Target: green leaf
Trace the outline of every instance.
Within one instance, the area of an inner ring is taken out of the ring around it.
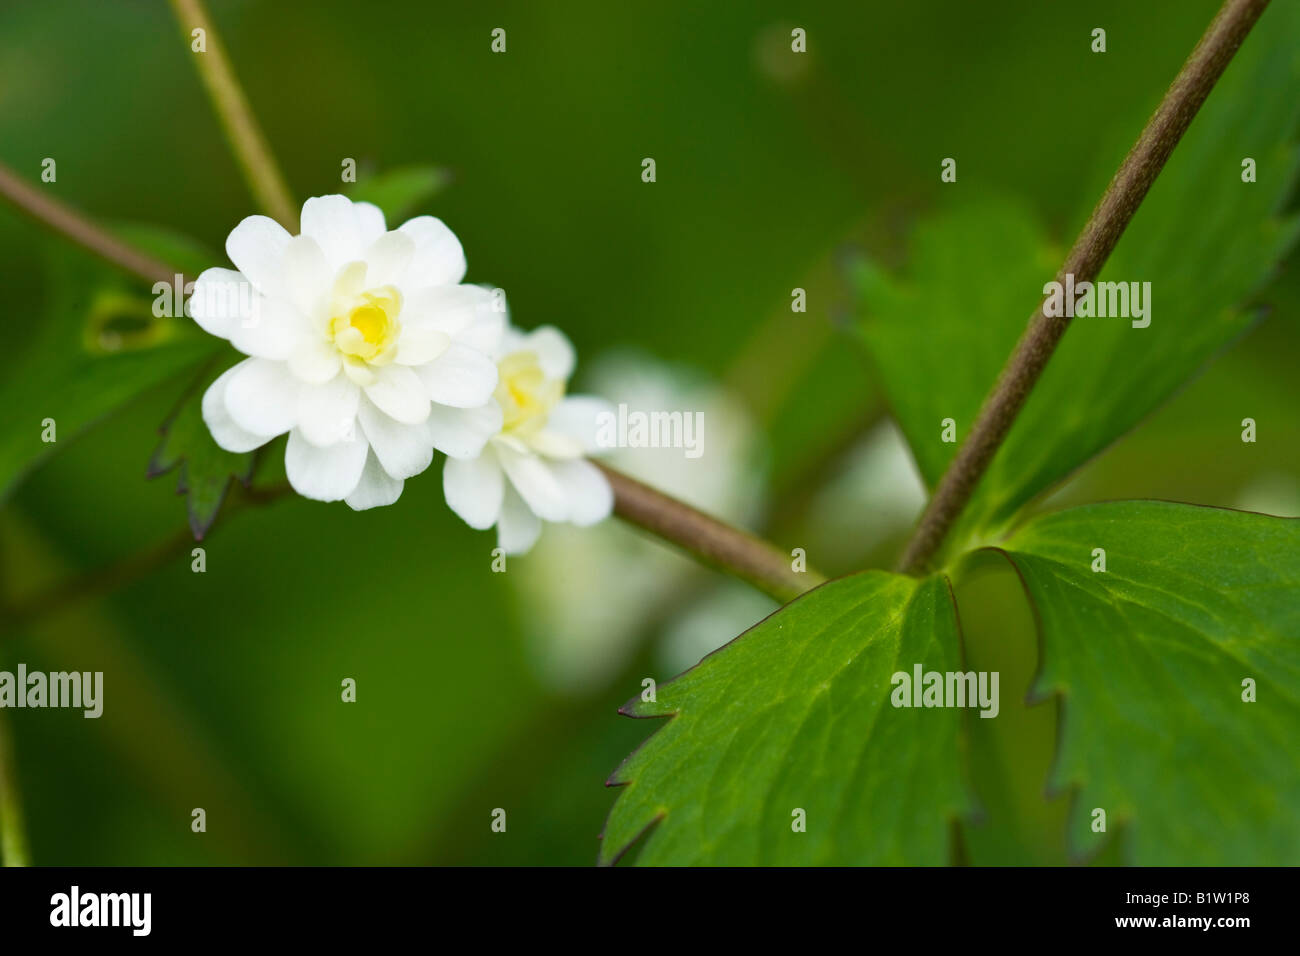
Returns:
[[[1249,326],[1256,312],[1244,307],[1297,237],[1297,219],[1279,214],[1294,184],[1300,158],[1295,136],[1300,105],[1300,62],[1293,39],[1300,32],[1300,4],[1272,6],[1225,73],[1152,189],[1100,277],[1102,281],[1151,282],[1151,324],[1135,329],[1128,318],[1076,317],[977,491],[964,523],[967,534],[999,530],[1032,498],[1059,481],[1142,419]],[[954,418],[960,443],[1065,253],[1053,250],[1027,214],[1011,205],[982,205],[953,211],[917,230],[908,278],[893,278],[869,262],[857,269],[863,313],[862,330],[926,481],[934,485],[958,446],[941,441],[941,419]],[[1258,182],[1241,182],[1243,156],[1257,160]],[[960,548],[964,534],[955,534],[952,547]]]
[[[178,473],[178,493],[185,495],[189,524],[196,540],[201,540],[212,525],[233,480],[238,479],[247,486],[255,464],[255,453],[233,453],[219,448],[202,418],[201,403],[204,392],[216,377],[234,364],[241,357],[231,349],[229,357],[209,363],[183,397],[161,429],[162,437],[149,462],[148,477],[156,478],[176,468]]]
[[[925,483],[936,486],[958,445],[942,441],[943,421],[952,418],[961,441],[1041,294],[1043,284],[1059,266],[1060,254],[1049,245],[1033,215],[1011,200],[970,201],[940,217],[918,223],[910,244],[910,261],[907,276],[893,276],[868,259],[853,266],[853,278],[863,311],[859,328],[877,364],[880,379],[894,413],[907,438]]]
[[[158,318],[153,313],[155,295],[138,279],[123,274],[78,248],[54,244],[48,256],[46,306],[26,347],[5,366],[0,388],[0,402],[9,411],[0,424],[0,502],[6,498],[26,473],[85,428],[145,392],[202,363],[221,345],[180,314]],[[193,276],[215,260],[191,241],[151,227],[130,227],[117,230],[128,241]],[[42,440],[52,419],[54,443]]]
[[[923,582],[873,570],[831,582],[797,599],[659,690],[654,704],[635,699],[622,711],[638,717],[670,717],[669,721],[620,767],[609,783],[624,786],[607,821],[599,858],[610,864],[647,829],[654,828],[637,861],[642,864],[940,864],[949,862],[951,823],[970,809],[961,779],[960,710],[892,707],[892,675],[921,663],[926,671],[960,671],[959,631],[947,579],[938,575]],[[805,811],[806,832],[793,832],[796,808]]]
[[[398,168],[365,178],[352,185],[348,192],[351,199],[373,203],[384,212],[391,229],[400,220],[443,190],[450,180],[450,176],[445,169],[429,165]]]
[[[1134,501],[1087,506],[1039,518],[1018,531],[1005,547],[1037,611],[1042,647],[1041,671],[1033,693],[1062,695],[1062,724],[1052,789],[1077,788],[1069,819],[1069,842],[1075,853],[1095,852],[1123,824],[1128,859],[1140,865],[1293,864],[1300,856],[1300,776],[1296,773],[1295,746],[1300,737],[1300,521],[1175,503]],[[1092,832],[1093,808],[1106,810],[1107,834]],[[1256,703],[1244,702],[1243,680],[1255,681]],[[1095,549],[1105,549],[1105,571],[1094,571]]]

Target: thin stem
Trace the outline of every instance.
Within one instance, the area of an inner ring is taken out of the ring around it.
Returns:
[[[13,743],[6,715],[0,714],[0,863],[7,867],[30,866],[30,859],[17,784]]]
[[[0,194],[34,219],[109,262],[144,279],[151,284],[159,281],[171,284],[176,273],[167,265],[127,244],[70,207],[48,195],[45,191],[26,182],[12,170],[0,163]]]
[[[615,515],[679,546],[699,560],[743,579],[783,603],[824,582],[825,578],[813,569],[800,572],[793,570],[792,556],[773,545],[716,519],[602,464],[596,462],[614,489]]]
[[[223,44],[214,28],[201,0],[169,0],[188,41],[191,37],[191,30],[203,29],[205,50],[193,52],[198,71],[234,151],[242,173],[258,205],[292,234],[298,231],[297,210],[285,181],[273,157],[229,62]]]
[[[1074,276],[1075,286],[1094,280],[1172,152],[1238,48],[1268,4],[1268,0],[1227,0],[1182,68],[1106,190],[1055,278],[1063,284],[1067,274]],[[975,420],[971,430],[937,487],[900,561],[898,570],[915,575],[924,571],[963,510],[1069,325],[1069,316],[1046,316],[1040,304]]]

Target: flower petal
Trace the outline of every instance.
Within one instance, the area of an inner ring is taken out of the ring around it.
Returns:
[[[341,500],[357,489],[368,454],[368,447],[364,439],[359,436],[324,447],[314,445],[307,440],[299,429],[295,428],[290,433],[286,449],[285,464],[287,476],[292,487],[304,497],[325,501]]]
[[[366,248],[362,257],[367,264],[366,283],[371,287],[395,284],[401,277],[411,261],[415,251],[415,242],[411,237],[400,232],[389,232],[379,237]]]
[[[217,445],[228,451],[239,453],[250,451],[270,441],[272,436],[257,435],[240,427],[234,422],[226,408],[225,399],[226,388],[233,374],[240,366],[236,365],[222,373],[206,390],[201,402],[202,416]]]
[[[491,291],[475,285],[454,285],[419,289],[411,294],[403,307],[402,322],[438,329],[460,343],[477,349],[493,356],[502,342],[507,322],[507,313],[503,310],[498,311],[496,300]]]
[[[466,272],[466,261],[461,244],[452,231],[440,220],[431,216],[420,216],[406,222],[397,230],[415,239],[416,249],[404,281],[413,289],[430,286],[453,285],[460,282]]]
[[[236,366],[226,387],[225,405],[236,425],[248,432],[275,436],[290,430],[296,423],[299,383],[290,373],[286,364],[259,358],[250,358]]]
[[[333,271],[318,243],[312,237],[300,235],[292,238],[286,247],[283,258],[284,284],[286,296],[307,319],[325,322],[328,307],[328,299],[332,286]]]
[[[548,377],[566,380],[571,376],[576,361],[574,348],[565,335],[553,326],[541,326],[525,336],[521,347],[537,354],[540,366]]]
[[[541,518],[551,521],[564,521],[568,519],[568,500],[564,489],[552,472],[550,464],[536,455],[520,453],[499,443],[495,448],[504,470],[512,485],[527,504]]]
[[[429,398],[440,404],[464,408],[478,407],[490,401],[499,379],[497,365],[483,353],[463,345],[453,344],[433,361],[417,367],[416,370]]]
[[[374,406],[370,399],[362,399],[357,414],[366,438],[384,471],[395,479],[405,479],[423,472],[432,463],[433,451],[425,425],[402,424]]]
[[[551,463],[551,471],[563,489],[566,496],[570,521],[577,526],[590,526],[608,517],[612,511],[614,502],[612,489],[604,474],[592,463],[583,459]]]
[[[360,399],[361,390],[344,375],[338,373],[332,380],[323,384],[302,386],[299,393],[297,416],[297,426],[306,440],[315,445],[325,447],[354,437]]]
[[[401,365],[392,364],[375,369],[375,381],[365,386],[365,394],[381,411],[399,422],[407,424],[421,424],[427,419],[429,412],[429,398],[420,377],[411,368]]]
[[[274,295],[283,291],[283,255],[291,238],[288,232],[275,221],[266,216],[256,215],[245,218],[229,234],[225,246],[227,254],[238,270],[263,294]]]
[[[576,440],[556,431],[544,430],[528,437],[526,444],[533,451],[547,458],[564,460],[582,458],[584,453],[582,445]]]
[[[395,479],[387,474],[372,451],[367,457],[360,480],[355,490],[346,496],[345,501],[352,509],[358,511],[392,504],[400,497],[404,484],[403,480]]]
[[[451,345],[451,340],[445,333],[431,328],[415,326],[404,326],[401,331],[396,355],[393,360],[401,365],[416,366],[426,364],[441,355]]]
[[[607,450],[599,441],[602,422],[616,422],[616,413],[612,405],[604,399],[593,396],[576,395],[564,397],[549,413],[546,428],[547,432],[554,432],[576,442],[583,452],[589,454]]]
[[[322,384],[331,380],[339,371],[343,361],[336,347],[324,339],[310,333],[299,342],[298,346],[288,359],[288,365],[292,374],[303,382],[311,384]]]
[[[362,251],[360,222],[351,200],[344,196],[337,194],[310,198],[304,203],[301,216],[301,234],[312,238],[317,242],[330,266],[336,270],[347,263],[359,259]]]
[[[474,459],[448,459],[444,465],[443,480],[444,492],[448,506],[472,528],[483,530],[495,524],[501,512],[505,485],[503,472],[495,456],[489,453]]]
[[[482,454],[488,440],[499,433],[502,427],[502,413],[499,405],[493,401],[482,406],[465,409],[433,404],[425,427],[432,447],[452,458],[474,458]]]
[[[230,341],[238,349],[248,355],[275,360],[284,360],[292,356],[298,349],[298,344],[307,336],[307,321],[294,305],[287,300],[271,298],[259,294],[253,299],[251,315],[236,322],[231,329]]]
[[[353,208],[358,220],[361,241],[364,246],[373,242],[388,231],[384,214],[378,206],[367,202],[353,202]]]
[[[250,281],[237,271],[221,268],[209,268],[201,273],[195,281],[193,290],[186,304],[186,311],[205,332],[229,340],[234,329],[251,314],[252,304],[256,294]]]
[[[536,515],[512,488],[506,488],[498,521],[498,544],[507,555],[523,554],[530,550],[540,534],[542,521]]]

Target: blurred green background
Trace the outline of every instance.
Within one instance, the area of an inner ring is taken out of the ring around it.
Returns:
[[[960,193],[1018,196],[1066,243],[1116,139],[1132,139],[1219,4],[1214,0],[1039,2],[664,2],[651,5],[210,0],[209,10],[291,187],[300,198],[337,191],[345,156],[365,174],[430,162],[450,172],[451,184],[419,210],[443,217],[465,244],[471,280],[505,287],[517,325],[558,324],[579,348],[579,390],[682,396],[680,407],[709,408],[705,456],[696,464],[645,452],[622,463],[631,471],[795,547],[828,574],[890,564],[922,502],[917,477],[884,411],[869,362],[840,325],[854,306],[836,264],[847,246],[900,262],[910,224]],[[364,514],[294,498],[220,519],[207,541],[207,573],[192,574],[187,551],[101,595],[66,595],[23,621],[1,623],[0,669],[104,670],[105,716],[89,722],[76,711],[7,711],[32,855],[37,864],[590,864],[613,793],[602,782],[653,727],[614,714],[648,676],[663,682],[770,611],[771,603],[624,528],[547,529],[537,551],[491,574],[492,535],[469,530],[443,505],[439,462],[389,508]],[[231,226],[255,210],[196,75],[188,45],[164,0],[10,0],[0,7],[0,160],[38,184],[43,157],[58,160],[58,183],[41,186],[101,221],[159,223],[219,251]],[[1300,280],[1287,268],[1263,297],[1275,307],[1257,331],[1059,492],[1058,502],[1148,496],[1300,515],[1300,422],[1295,414]],[[174,478],[144,479],[159,427],[188,378],[178,376],[76,437],[66,436],[0,510],[0,557],[8,601],[148,549],[184,524]],[[973,740],[983,820],[965,828],[961,858],[979,863],[1064,861],[1063,797],[1042,795],[1056,712],[1003,705],[1009,719]],[[1032,621],[1003,564],[978,559],[959,586],[973,657],[1004,669],[1005,701],[1020,697],[1033,669]],[[7,206],[0,208],[0,262],[10,335],[0,374],[12,374],[49,301],[42,265],[53,239]],[[1274,423],[1258,443],[1228,455],[1225,436],[1247,415]],[[43,414],[39,390],[3,414],[30,420],[33,443]],[[939,161],[958,157],[957,186],[940,186]],[[808,289],[808,314],[789,313],[792,288]],[[791,28],[807,30],[808,54],[789,53]],[[1089,52],[1093,27],[1108,29],[1108,53]],[[494,27],[508,31],[505,55],[489,52]],[[207,833],[190,832],[193,807],[207,810]],[[344,677],[357,680],[357,703],[339,701]],[[656,159],[657,183],[641,182],[642,158]],[[507,832],[491,832],[492,809],[507,810]],[[260,463],[259,480],[274,473],[279,446]]]

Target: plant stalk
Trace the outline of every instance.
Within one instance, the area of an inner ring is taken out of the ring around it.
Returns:
[[[1075,286],[1095,279],[1159,173],[1233,56],[1270,0],[1227,0],[1189,57],[1108,186],[1055,278],[1063,284],[1068,273],[1074,276]],[[944,474],[900,560],[898,570],[912,575],[924,572],[963,511],[1069,325],[1068,316],[1047,316],[1041,302],[975,419],[970,432]]]
[[[235,154],[236,160],[255,200],[265,213],[275,219],[293,235],[298,232],[298,213],[290,192],[231,67],[224,47],[201,0],[169,0],[187,40],[192,38],[191,30],[204,30],[205,51],[190,51],[196,59],[196,67]]]

